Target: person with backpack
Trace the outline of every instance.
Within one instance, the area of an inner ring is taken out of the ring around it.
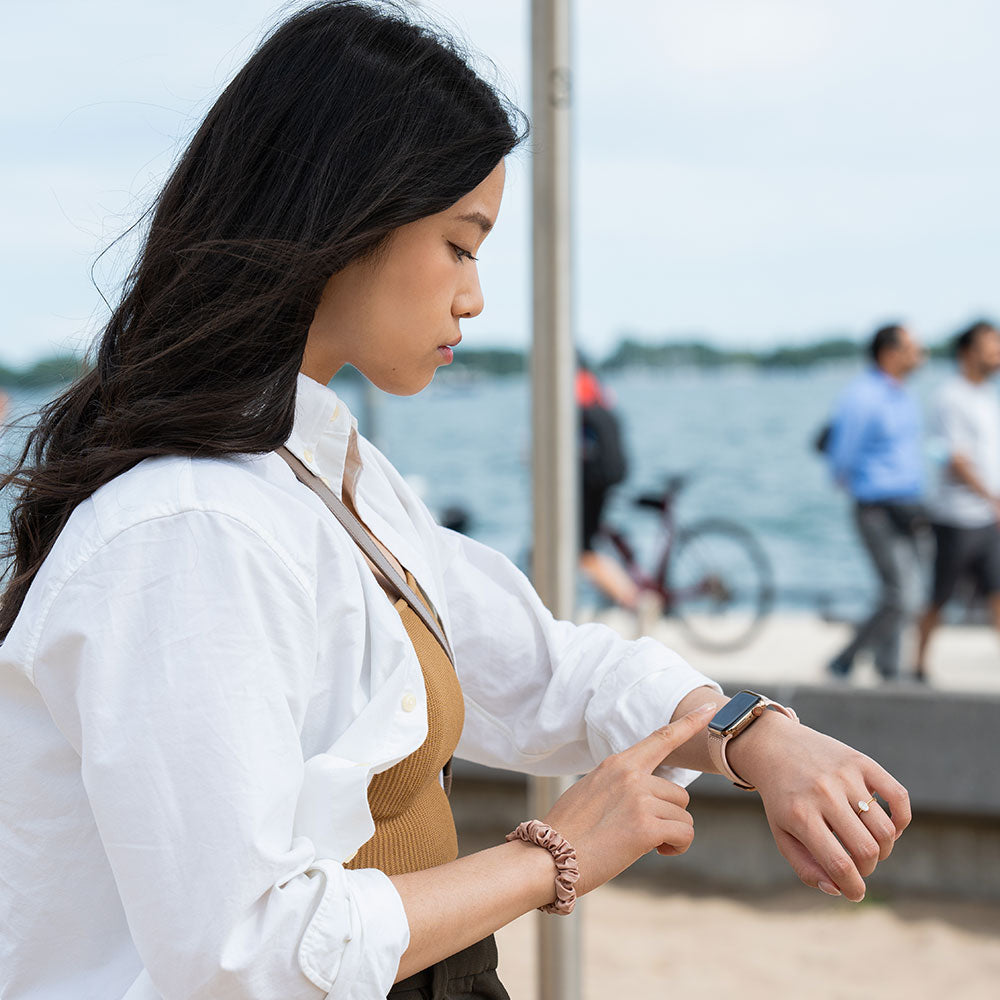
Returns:
[[[635,608],[639,597],[639,588],[618,562],[594,548],[604,509],[611,490],[625,479],[627,472],[627,460],[622,437],[620,421],[614,410],[609,396],[592,369],[583,359],[579,358],[575,385],[577,406],[580,414],[581,508],[581,543],[580,568],[592,583],[617,605],[631,610]]]

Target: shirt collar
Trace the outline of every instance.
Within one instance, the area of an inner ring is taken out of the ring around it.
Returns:
[[[891,376],[876,364],[871,366],[871,372],[874,378],[886,386],[897,389],[903,389],[904,385],[901,379]]]
[[[349,479],[357,449],[356,437],[357,429],[356,420],[334,391],[300,372],[297,378],[294,425],[286,447],[312,471],[320,476],[335,493],[341,495],[346,473]]]

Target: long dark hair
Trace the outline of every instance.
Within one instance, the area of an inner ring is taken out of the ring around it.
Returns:
[[[397,227],[445,209],[478,185],[526,134],[524,116],[475,73],[451,40],[411,19],[395,4],[326,0],[296,12],[266,39],[210,110],[153,206],[148,236],[101,338],[91,369],[43,409],[13,470],[0,480],[0,489],[16,493],[6,545],[7,579],[0,607],[0,640],[6,638],[36,572],[75,507],[104,484],[147,457],[168,454],[205,456],[272,451],[288,439],[293,422],[296,381],[311,320],[328,277],[360,256],[378,251]]]

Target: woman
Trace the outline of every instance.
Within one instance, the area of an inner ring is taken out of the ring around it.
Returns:
[[[523,577],[496,552],[439,528],[392,467],[363,437],[326,382],[348,362],[387,392],[418,393],[458,345],[460,320],[483,309],[475,259],[500,210],[505,157],[520,139],[518,117],[442,40],[393,11],[345,1],[313,5],[290,19],[262,46],[210,111],[159,198],[142,254],[100,343],[94,368],[45,409],[6,488],[17,491],[11,534],[12,568],[0,613],[0,758],[4,759],[0,857],[0,993],[3,997],[254,998],[506,996],[496,977],[491,932],[534,906],[561,910],[654,847],[667,856],[685,850],[693,836],[684,783],[714,765],[705,726],[726,700],[714,684],[650,639],[628,644],[604,628],[553,621]],[[873,761],[772,711],[732,742],[722,766],[759,788],[779,847],[806,883],[859,900],[867,876],[909,820],[905,791]],[[451,754],[537,774],[588,772],[537,826],[506,843],[459,860],[441,772]]]

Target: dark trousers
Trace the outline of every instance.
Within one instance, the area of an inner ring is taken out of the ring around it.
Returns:
[[[883,505],[858,503],[855,508],[855,520],[861,540],[870,557],[880,583],[880,590],[875,608],[866,620],[859,625],[853,638],[834,660],[835,667],[846,674],[856,654],[865,649],[872,650],[876,668],[883,678],[895,677],[899,674],[900,640],[904,627],[918,610],[921,587],[921,564],[918,535],[901,529]]]
[[[401,1000],[451,1000],[456,997],[468,1000],[510,1000],[509,995],[497,977],[497,948],[493,935],[395,984],[387,996]]]

